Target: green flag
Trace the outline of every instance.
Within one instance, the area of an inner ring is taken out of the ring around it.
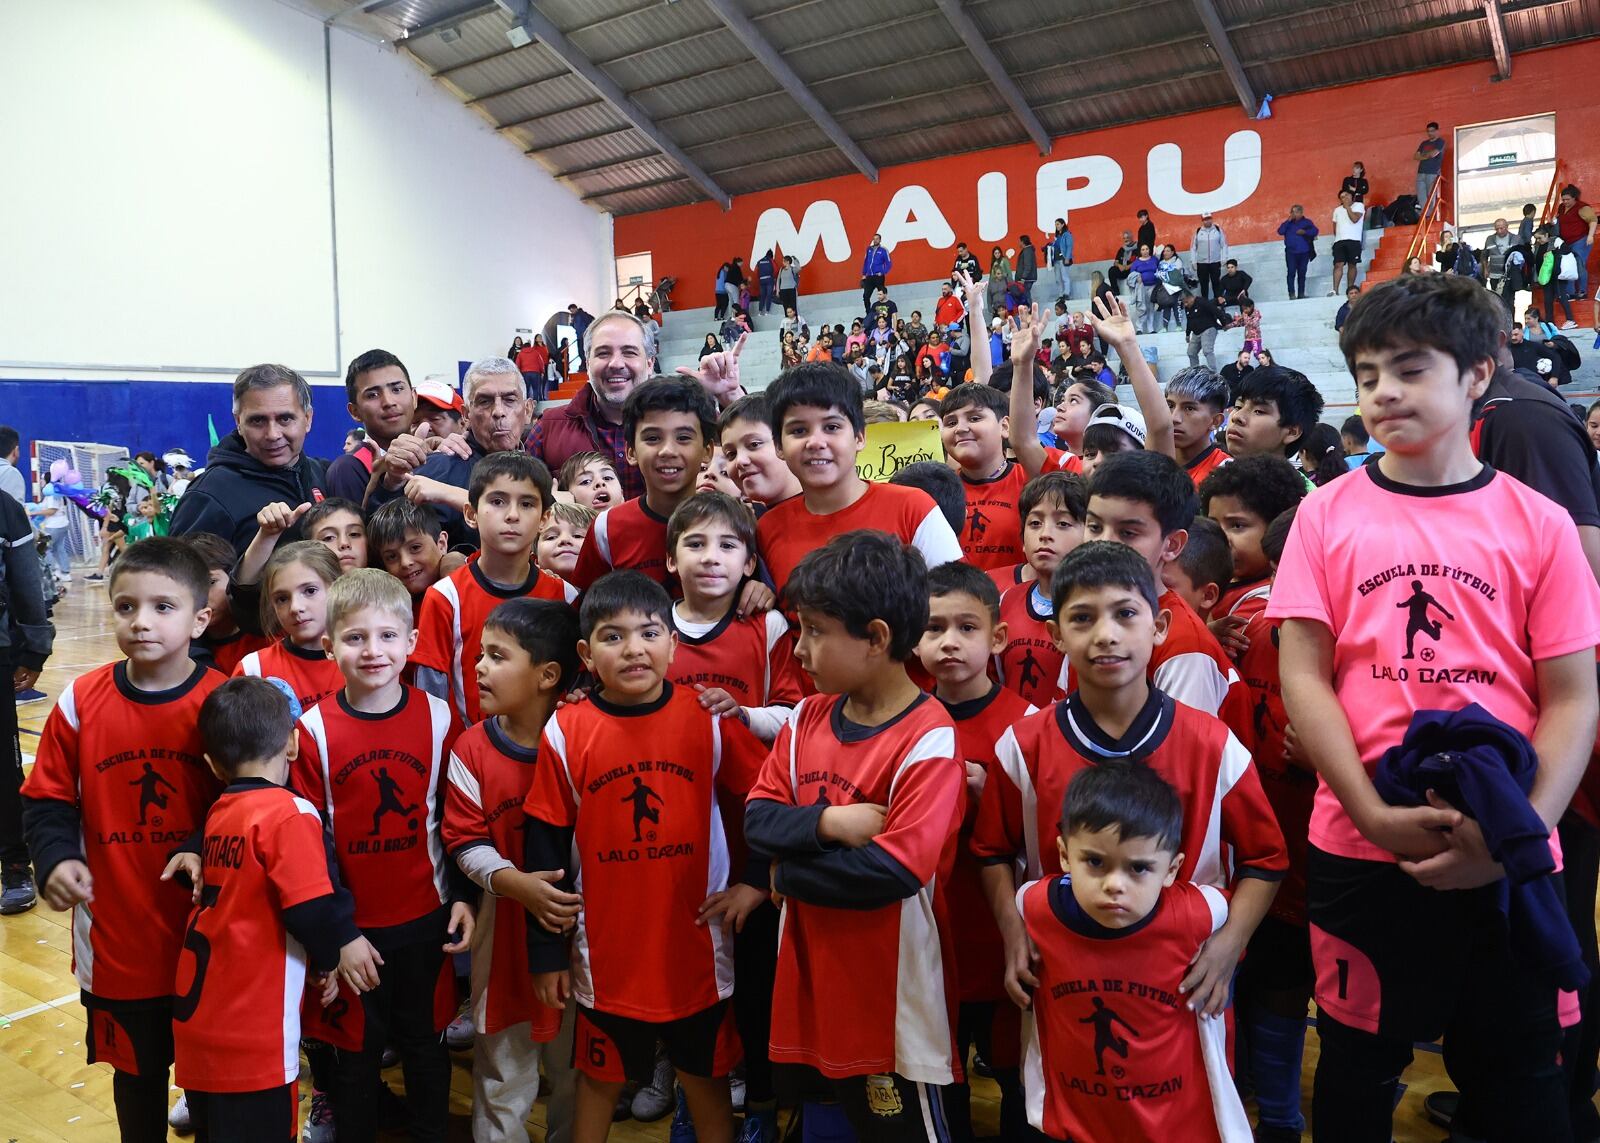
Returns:
[[[208,413],[207,419],[209,442],[210,446],[214,447],[218,445],[220,440],[212,415]]]

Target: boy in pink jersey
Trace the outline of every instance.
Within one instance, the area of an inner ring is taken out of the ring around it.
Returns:
[[[1379,757],[1400,742],[1414,711],[1479,705],[1531,738],[1540,763],[1529,801],[1552,831],[1587,764],[1596,724],[1594,648],[1600,641],[1600,595],[1569,517],[1554,504],[1476,459],[1468,435],[1472,405],[1492,380],[1503,317],[1494,299],[1468,279],[1428,274],[1385,285],[1358,299],[1340,342],[1357,384],[1365,426],[1387,450],[1381,459],[1307,498],[1298,511],[1266,614],[1281,621],[1282,694],[1291,724],[1319,729],[1302,740],[1321,778],[1311,819],[1307,888],[1322,1046],[1313,1105],[1316,1140],[1388,1140],[1396,1085],[1416,1042],[1445,1037],[1445,1059],[1462,1096],[1457,1123],[1490,1140],[1571,1138],[1561,1073],[1556,988],[1514,957],[1499,904],[1505,876],[1473,820],[1432,795],[1429,806],[1402,808],[1384,804],[1371,781]]]

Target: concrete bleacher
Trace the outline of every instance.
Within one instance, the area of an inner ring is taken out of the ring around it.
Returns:
[[[1326,297],[1332,282],[1331,242],[1319,238],[1319,257],[1310,264],[1304,300],[1289,301],[1281,242],[1234,246],[1229,252],[1254,279],[1251,292],[1262,315],[1264,343],[1279,363],[1301,370],[1316,384],[1330,406],[1329,420],[1342,419],[1354,398],[1353,384],[1338,349],[1332,321],[1343,299]],[[661,341],[661,369],[669,373],[677,365],[694,365],[707,332],[717,329],[710,307],[668,313]],[[741,377],[750,389],[764,388],[780,372],[779,326],[783,316],[776,305],[770,315],[752,314],[754,328],[741,355]],[[823,294],[801,294],[799,312],[815,332],[821,324],[849,326],[862,313],[860,289]],[[1141,345],[1157,348],[1157,374],[1163,381],[1188,364],[1185,337],[1180,327],[1172,332],[1140,336]],[[942,279],[910,283],[890,282],[889,291],[903,318],[918,308],[929,323]],[[1089,275],[1110,263],[1094,262],[1074,265],[1074,295],[1068,310],[1088,310]],[[1218,367],[1232,360],[1242,345],[1243,329],[1220,331],[1214,351]],[[1376,230],[1368,235],[1364,263],[1371,260],[1386,232]],[[1043,299],[1049,280],[1035,291]]]

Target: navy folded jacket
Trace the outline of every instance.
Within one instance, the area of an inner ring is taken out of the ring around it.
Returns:
[[[1562,989],[1577,990],[1589,980],[1578,943],[1568,920],[1545,825],[1527,798],[1537,773],[1538,758],[1528,738],[1474,703],[1458,711],[1417,710],[1402,742],[1384,754],[1373,777],[1378,793],[1390,805],[1425,805],[1429,789],[1478,823],[1490,853],[1506,868],[1508,878],[1489,888],[1498,891],[1500,912],[1507,918],[1511,944],[1518,958]]]

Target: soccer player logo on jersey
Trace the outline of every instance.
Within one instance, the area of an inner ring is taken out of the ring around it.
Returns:
[[[660,807],[650,805],[652,799],[658,803],[662,802],[660,795],[644,784],[641,778],[635,775],[632,789],[621,798],[623,802],[633,802],[633,842],[641,842],[641,826],[646,820],[655,825],[660,825]]]
[[[158,810],[165,810],[168,805],[168,797],[158,788],[164,785],[169,792],[177,793],[176,787],[164,778],[146,760],[141,776],[131,781],[129,785],[140,787],[140,797],[138,825],[143,826],[147,825],[147,811],[152,805]],[[159,817],[154,824],[161,824]]]
[[[1129,1054],[1129,1040],[1115,1034],[1114,1025],[1121,1025],[1134,1039],[1139,1037],[1138,1031],[1124,1021],[1111,1009],[1106,1006],[1100,996],[1092,997],[1093,1010],[1088,1017],[1080,1018],[1079,1023],[1094,1025],[1095,1038],[1093,1048],[1096,1058],[1096,1076],[1106,1076],[1104,1053],[1109,1049],[1125,1061]]]
[[[984,536],[988,528],[989,518],[982,512],[981,508],[974,506],[969,519],[969,531],[973,541],[978,541]]]
[[[1409,614],[1405,636],[1407,652],[1401,657],[1406,660],[1415,659],[1414,640],[1419,631],[1437,643],[1442,633],[1442,622],[1429,616],[1429,608],[1435,608],[1447,619],[1454,621],[1456,617],[1425,591],[1420,580],[1412,580],[1412,595],[1394,606],[1398,609],[1407,610]],[[1432,650],[1425,649],[1423,655],[1425,659],[1432,659]]]
[[[1038,686],[1043,681],[1038,674],[1039,661],[1035,658],[1031,649],[1027,649],[1020,663],[1019,687],[1026,691]]]
[[[369,836],[377,836],[380,831],[380,823],[386,813],[396,813],[403,819],[417,811],[417,805],[403,806],[399,800],[400,787],[397,781],[389,775],[387,768],[380,767],[373,776],[378,786],[379,802],[374,811],[372,827]],[[407,822],[409,828],[416,829],[415,819]]]

